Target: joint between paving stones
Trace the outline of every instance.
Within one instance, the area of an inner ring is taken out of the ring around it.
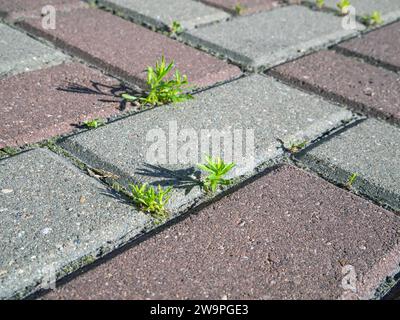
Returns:
[[[302,90],[309,93],[313,93],[341,106],[345,105],[347,107],[352,111],[361,114],[359,115],[370,116],[386,121],[391,124],[400,127],[400,121],[394,117],[382,111],[370,107],[365,104],[360,102],[356,102],[351,99],[335,93],[326,91],[325,89],[303,81],[294,76],[284,75],[274,69],[270,69],[265,74],[270,75],[283,83]]]
[[[351,58],[361,59],[363,61],[371,65],[385,69],[389,71],[397,73],[400,72],[400,67],[390,64],[378,59],[373,58],[373,57],[352,51],[343,47],[338,46],[334,46],[332,49],[336,51],[338,53]]]
[[[400,200],[399,196],[389,191],[370,182],[366,179],[362,177],[357,177],[356,181],[349,187],[347,186],[348,178],[355,172],[350,172],[330,163],[312,156],[309,151],[325,143],[365,121],[367,119],[359,119],[351,123],[342,127],[321,139],[303,149],[299,153],[293,154],[290,158],[293,164],[302,169],[313,172],[322,178],[339,187],[364,198],[367,200],[372,202],[379,206],[389,210],[400,216]]]

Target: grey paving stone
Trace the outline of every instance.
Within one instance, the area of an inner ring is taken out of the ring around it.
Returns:
[[[192,29],[197,26],[221,20],[225,20],[231,16],[229,14],[221,10],[208,6],[196,1],[186,0],[165,0],[161,1],[155,0],[140,0],[136,1],[124,0],[100,0],[99,3],[109,8],[112,8],[121,12],[141,23],[144,23],[159,28],[163,28],[172,26],[173,21],[177,21],[186,29]]]
[[[68,58],[65,55],[51,48],[47,47],[41,43],[31,38],[25,34],[5,25],[0,23],[0,77],[8,75],[42,68],[46,66],[59,64]]]
[[[344,30],[341,25],[341,19],[333,15],[308,9],[308,8],[294,5],[252,15],[237,18],[230,21],[208,26],[190,31],[181,35],[190,43],[201,46],[224,56],[250,69],[262,69],[271,67],[303,55],[308,52],[337,42],[355,34],[357,30]]]
[[[49,5],[55,8],[57,12],[87,6],[87,4],[80,0],[0,0],[0,17],[3,17],[9,21],[13,21],[25,18],[26,17],[34,17],[32,16],[41,17],[42,15],[42,8]]]
[[[56,274],[60,277],[125,243],[130,239],[141,233],[148,218],[142,213],[135,211],[133,207],[119,200],[101,184],[84,174],[61,158],[47,150],[34,150],[0,161],[0,298],[22,297],[38,289],[42,282],[51,281]]]
[[[304,163],[318,172],[337,183],[346,184],[351,174],[357,173],[358,177],[352,187],[356,191],[369,196],[379,202],[388,204],[395,210],[400,211],[400,129],[377,120],[369,119],[312,149],[300,158]]]
[[[367,14],[371,14],[374,11],[380,11],[385,24],[391,22],[400,18],[400,1],[396,0],[350,0],[351,4],[356,10],[356,15],[361,17]],[[325,0],[325,6],[332,9],[337,10],[337,6],[338,0]]]
[[[172,212],[182,211],[201,198],[201,192],[196,184],[192,189],[193,182],[188,181],[189,176],[195,174],[195,165],[201,161],[204,154],[220,155],[227,161],[233,160],[238,164],[231,176],[252,174],[255,168],[282,154],[278,138],[288,142],[310,140],[352,118],[352,113],[319,98],[297,90],[283,84],[272,78],[258,75],[254,75],[203,92],[195,96],[195,100],[169,106],[165,106],[124,119],[97,130],[84,133],[65,140],[62,144],[66,149],[92,166],[111,171],[120,176],[120,182],[126,186],[131,182],[145,182],[157,185],[174,185],[175,189],[169,208]],[[217,148],[221,145],[221,153],[216,148],[212,150],[200,139],[210,134],[214,139],[225,133],[228,138],[221,144],[214,144]],[[158,151],[161,155],[168,154],[163,158],[152,154],[156,139],[160,142]],[[188,141],[194,142],[193,148],[185,153],[185,146]],[[237,135],[233,136],[235,130],[242,130],[242,138]],[[253,144],[254,149],[246,148]],[[174,135],[175,129],[180,135]],[[238,155],[243,153],[243,159]],[[229,148],[229,141],[233,142]],[[223,149],[226,141],[227,147]]]

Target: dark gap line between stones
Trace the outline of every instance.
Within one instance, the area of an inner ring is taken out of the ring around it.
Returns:
[[[344,133],[352,128],[357,126],[361,123],[367,120],[369,118],[361,118],[355,120],[352,122],[339,128],[333,130],[328,134],[316,140],[310,145],[303,149],[299,152],[295,154],[289,154],[288,158],[292,164],[299,168],[309,172],[312,172],[324,180],[344,190],[362,198],[373,203],[378,206],[391,212],[400,218],[400,212],[389,205],[383,202],[381,202],[370,196],[370,195],[359,192],[355,192],[354,188],[348,188],[343,184],[326,176],[317,171],[311,166],[301,159],[305,155],[311,150],[327,142]],[[370,185],[366,180],[364,183]]]
[[[340,54],[350,58],[355,58],[360,59],[366,63],[376,67],[382,68],[390,72],[392,72],[396,73],[400,72],[400,67],[385,62],[374,58],[342,47],[336,46],[332,48],[334,49],[333,50]]]
[[[261,173],[255,175],[250,178],[246,179],[243,183],[240,183],[231,188],[227,191],[225,191],[209,201],[196,207],[196,208],[173,219],[162,225],[159,231],[154,231],[157,233],[168,227],[170,225],[177,223],[183,219],[186,219],[190,212],[198,212],[202,208],[211,204],[216,201],[217,201],[223,197],[225,193],[228,195],[234,192],[257,179],[273,170],[273,166],[272,168],[268,169]],[[197,93],[205,91],[212,88],[220,86],[238,79],[232,79],[223,83],[217,84],[207,88],[204,88],[197,92]],[[110,123],[121,120],[127,117],[132,116],[137,113],[142,113],[140,112],[136,112],[133,114],[125,115],[120,118],[107,123]],[[147,235],[150,236],[154,232],[150,230],[150,233],[147,233],[139,238],[143,238],[140,242],[145,240]],[[113,253],[118,254],[117,251],[120,249],[117,249],[106,255],[112,255]],[[29,37],[35,38],[30,34],[25,32]],[[247,76],[243,74],[239,78]],[[141,111],[149,111],[153,108]],[[21,153],[29,151],[27,150],[23,150]],[[82,132],[72,134],[75,135]],[[92,264],[96,264],[98,260]],[[332,136],[327,138],[328,139],[332,138]],[[104,73],[104,70],[100,70]],[[316,143],[321,143],[320,141]],[[281,163],[278,167],[282,165]],[[105,183],[107,186],[109,184]],[[54,47],[58,49],[58,47]],[[101,260],[105,258],[101,258]],[[116,78],[119,80],[121,79]],[[158,230],[159,228],[155,229]],[[342,129],[345,130],[347,129]]]
[[[154,228],[141,234],[124,244],[100,257],[93,262],[82,267],[63,277],[57,281],[57,286],[60,286],[85,273],[110,260],[120,254],[132,248],[167,229],[168,228],[181,222],[188,218],[190,216],[198,214],[202,210],[225,197],[232,194],[262,177],[285,165],[284,159],[274,159],[265,164],[260,166],[260,168],[255,170],[255,174],[248,177],[234,185],[213,196],[212,198],[207,198],[198,204],[194,204],[192,207],[169,220]],[[39,298],[51,290],[40,290],[30,295],[25,299],[35,299]]]
[[[365,116],[379,119],[389,123],[390,124],[397,127],[400,127],[400,121],[388,115],[383,112],[373,109],[362,103],[356,102],[348,98],[332,92],[328,92],[327,90],[323,89],[311,84],[306,83],[294,77],[290,76],[283,75],[272,69],[268,71],[265,74],[270,75],[279,80],[283,83],[291,86],[298,89],[301,89],[305,92],[312,93],[324,98],[331,102],[346,106],[350,110],[354,112],[359,113]]]

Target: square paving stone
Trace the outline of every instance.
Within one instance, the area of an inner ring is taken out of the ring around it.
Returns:
[[[356,55],[378,63],[394,71],[400,71],[400,22],[369,33],[364,36],[339,44],[338,48],[348,53]]]
[[[290,166],[284,166],[263,177],[171,227],[76,278],[47,295],[44,299],[358,299],[371,298],[376,288],[388,277],[399,271],[399,261],[400,219],[392,213],[328,183],[322,179]]]
[[[278,138],[286,142],[309,141],[351,119],[352,113],[319,98],[302,92],[280,83],[272,78],[256,75],[245,78],[208,90],[196,95],[194,100],[179,104],[159,107],[150,111],[141,113],[98,129],[71,137],[61,143],[64,148],[93,167],[105,169],[120,176],[120,182],[127,187],[130,182],[167,186],[172,184],[175,188],[168,208],[173,212],[182,211],[202,197],[199,187],[192,181],[197,172],[196,165],[202,161],[205,154],[223,157],[226,161],[238,163],[231,176],[252,174],[255,168],[282,154]]]
[[[321,144],[304,154],[300,159],[312,168],[328,178],[342,184],[346,184],[349,178],[354,173],[358,174],[356,180],[352,185],[352,189],[369,196],[379,202],[388,204],[400,213],[400,129],[376,120],[367,120],[331,139]]]
[[[380,12],[385,23],[391,22],[398,19],[400,16],[400,1],[396,0],[350,0],[351,4],[356,10],[356,14],[358,17],[362,17],[368,14],[370,14],[374,11],[378,11]],[[334,10],[338,10],[337,6],[338,0],[325,0],[325,6]]]
[[[241,10],[240,15],[244,14],[248,14],[264,10],[269,10],[278,7],[282,1],[278,0],[239,0],[241,1],[233,0],[201,0],[202,2],[215,7],[220,8],[224,10],[233,14],[237,14],[236,5],[240,5]]]
[[[189,81],[195,85],[206,86],[238,76],[241,72],[236,66],[230,65],[225,62],[164,36],[104,11],[96,9],[79,9],[68,12],[58,13],[57,18],[57,28],[53,30],[43,30],[39,19],[30,19],[23,22],[22,26],[35,33],[46,38],[70,52],[116,75],[145,87],[146,74],[145,69],[149,66],[155,66],[156,61],[159,61],[164,53],[167,61],[174,60],[178,69],[188,76]]]
[[[187,41],[223,55],[233,61],[251,69],[269,68],[300,56],[310,51],[335,43],[356,33],[356,30],[344,30],[341,25],[341,19],[329,14],[311,10],[305,7],[297,6],[288,6],[274,10],[237,18],[227,22],[223,22],[190,31],[182,35]]]
[[[73,8],[82,7],[86,4],[82,1],[78,0],[0,0],[0,17],[5,17],[12,20],[32,16],[40,17],[42,13],[42,8],[46,6],[53,6],[57,10],[69,10]]]
[[[198,26],[222,20],[225,20],[231,16],[224,11],[202,4],[201,2],[188,0],[165,0],[161,1],[157,0],[141,0],[137,1],[125,0],[100,0],[99,3],[104,6],[121,12],[138,22],[164,29],[171,27],[173,22],[175,21],[179,22],[184,29],[192,29]]]
[[[67,59],[67,56],[37,41],[23,33],[3,24],[0,23],[0,78],[5,77],[6,75],[19,73],[42,68],[48,66],[58,64]]]
[[[0,137],[0,148],[34,143],[74,130],[82,121],[111,116],[119,113],[119,103],[110,92],[114,89],[119,87],[119,82],[115,79],[106,76],[96,69],[90,68],[78,63],[67,63],[46,69],[34,71],[6,78],[0,80],[0,112],[1,116]]]
[[[86,264],[133,238],[142,232],[148,218],[118,198],[102,184],[82,173],[66,161],[49,151],[37,149],[0,161],[0,268],[1,272],[0,283],[0,299],[23,297],[39,288],[42,281],[49,282],[71,272],[78,267]]]
[[[273,74],[311,90],[322,94],[328,97],[350,105],[357,110],[387,119],[393,122],[400,122],[400,98],[398,93],[400,92],[400,75],[396,73],[372,65],[353,57],[348,57],[332,51],[322,51],[280,66],[272,70]]]

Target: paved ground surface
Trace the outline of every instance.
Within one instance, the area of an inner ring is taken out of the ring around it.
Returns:
[[[241,75],[239,69],[204,53],[184,45],[165,36],[151,31],[121,18],[110,13],[93,8],[84,8],[59,13],[57,17],[58,27],[54,30],[43,29],[41,18],[26,19],[22,24],[26,28],[36,34],[50,40],[67,51],[92,63],[111,73],[143,86],[146,78],[145,67],[153,64],[163,53],[167,60],[176,60],[176,66],[184,74],[191,78],[194,85],[207,86]]]
[[[342,280],[341,267],[346,264],[353,265],[360,280],[358,291],[359,297],[369,297],[385,272],[394,272],[398,267],[397,259],[400,221],[395,215],[332,185],[315,176],[290,166],[283,166],[205,209],[122,254],[110,262],[90,271],[50,294],[46,298],[104,298],[108,297],[134,299],[154,298],[159,299],[175,299],[202,298],[221,299],[224,295],[231,299],[319,299],[338,299],[351,293],[342,291],[340,285]]]
[[[378,0],[380,1],[372,0],[353,0],[349,2],[355,9],[355,13],[358,17],[362,17],[376,10],[380,12],[386,24],[396,20],[400,17],[400,3],[396,0]],[[337,10],[337,1],[333,0],[325,0],[325,6],[333,10]],[[309,2],[313,1],[307,0]]]
[[[171,27],[174,21],[179,21],[183,29],[191,29],[206,24],[228,19],[230,15],[225,12],[203,4],[201,2],[189,0],[169,0],[165,1],[151,0],[141,0],[137,1],[121,0],[101,0],[99,3],[106,8],[117,10],[126,16],[135,20],[140,23],[148,24],[148,25],[167,29]]]
[[[400,156],[400,59],[400,4],[397,0],[373,1],[352,1],[358,17],[378,9],[382,14],[384,24],[372,29],[357,23],[355,30],[344,28],[334,1],[327,0],[324,8],[318,10],[306,3],[294,6],[290,1],[248,0],[240,2],[212,0],[196,1],[186,0],[152,1],[103,0],[89,3],[77,0],[0,0],[0,299],[23,298],[72,273],[71,280],[42,297],[46,299],[148,298],[283,299],[359,299],[382,298],[395,284],[399,270]],[[202,92],[195,91],[193,101],[153,108],[139,108],[123,101],[121,93],[146,90],[146,70],[164,55]],[[131,181],[174,186],[168,207],[171,216],[163,221],[136,208],[123,190]],[[234,178],[232,187],[213,194],[204,193],[197,182],[202,173],[195,166],[208,152],[238,164],[228,177]],[[42,9],[45,4],[56,8],[55,30],[47,27]],[[106,125],[93,130],[81,129],[82,121],[103,118]],[[173,21],[181,22],[183,33],[171,34],[169,30]],[[103,256],[129,243],[129,247],[108,260]]]

